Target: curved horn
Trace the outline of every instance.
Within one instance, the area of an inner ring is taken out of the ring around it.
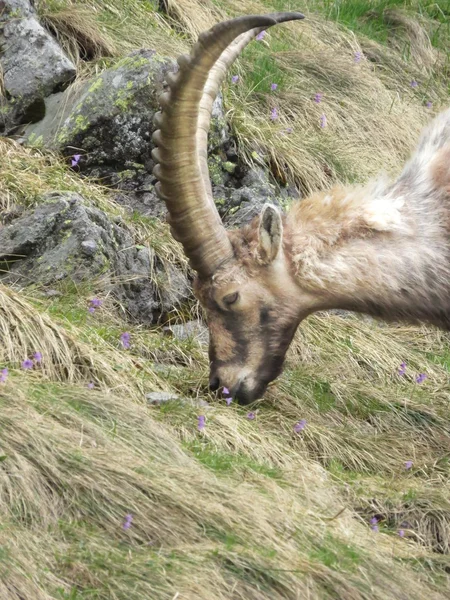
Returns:
[[[169,74],[167,78],[170,90],[159,97],[163,112],[155,114],[155,125],[159,128],[152,136],[157,148],[151,153],[156,163],[153,173],[160,182],[156,185],[157,193],[167,206],[172,233],[177,240],[181,242],[193,268],[203,277],[211,276],[218,267],[233,256],[232,247],[213,201],[207,161],[207,138],[211,115],[212,104],[228,68],[242,50],[257,32],[281,22],[305,18],[301,13],[274,13],[269,15],[241,17],[218,24],[200,36],[189,57],[184,55],[178,58],[179,70],[178,74]]]

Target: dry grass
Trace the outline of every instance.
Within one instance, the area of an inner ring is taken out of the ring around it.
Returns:
[[[68,162],[61,158],[48,152],[44,153],[37,148],[24,148],[11,139],[0,138],[0,214],[4,216],[10,211],[15,211],[20,207],[32,207],[41,202],[44,195],[56,191],[72,191],[80,194],[87,200],[98,206],[116,214],[120,214],[120,209],[108,197],[106,188],[81,178],[68,168]]]
[[[152,411],[111,394],[104,395],[65,385],[47,385],[22,379],[9,382],[2,390],[2,448],[7,476],[0,482],[2,521],[10,531],[4,547],[14,555],[14,568],[9,571],[6,585],[20,589],[34,581],[53,598],[56,570],[63,589],[69,590],[71,581],[81,590],[95,588],[98,598],[174,597],[178,591],[185,598],[229,598],[232,589],[235,598],[297,598],[306,587],[312,597],[333,598],[337,589],[342,597],[381,599],[389,592],[394,598],[444,598],[405,567],[393,569],[392,557],[418,558],[424,553],[413,544],[372,534],[348,513],[329,521],[345,503],[320,467],[286,446],[276,451],[278,434],[268,433],[261,424],[259,436],[237,411],[217,407],[208,412],[208,426],[206,436],[193,435],[199,445],[213,450],[216,441],[224,438],[243,455],[242,438],[248,438],[248,449],[253,459],[279,465],[284,475],[278,481],[252,471],[252,464],[238,487],[233,477],[215,476],[181,448],[171,427],[156,424]],[[32,543],[19,543],[28,529],[32,533],[42,531],[46,541],[37,565]],[[133,513],[133,526],[126,532],[120,528],[126,513]],[[320,559],[329,552],[337,552],[337,564],[325,565]],[[185,409],[185,421],[195,422],[195,410]],[[111,566],[120,571],[107,580]],[[341,561],[346,575],[336,568]],[[24,578],[23,570],[33,577]],[[107,539],[110,550],[103,548]]]
[[[78,4],[73,4],[55,11],[46,10],[44,2],[40,15],[42,24],[55,35],[59,43],[74,63],[78,64],[82,60],[94,60],[104,57],[111,57],[118,54],[117,45],[104,29],[100,27],[91,8]]]
[[[24,360],[31,359],[36,351],[42,354],[42,364],[36,366],[30,377],[38,376],[53,381],[95,383],[103,387],[118,390],[124,388],[123,373],[127,373],[134,378],[138,371],[144,371],[149,379],[148,383],[157,387],[164,387],[163,382],[137,358],[132,357],[120,351],[120,329],[115,331],[115,339],[103,339],[87,325],[81,330],[69,322],[60,319],[56,321],[43,311],[42,303],[26,298],[25,294],[0,285],[0,338],[2,342],[0,350],[0,363],[6,363],[18,373]],[[141,397],[142,391],[138,378],[132,387],[126,385],[130,397]],[[87,313],[88,299],[80,299]]]

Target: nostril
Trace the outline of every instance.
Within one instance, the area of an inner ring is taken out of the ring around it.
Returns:
[[[212,392],[213,390],[213,392],[218,390],[220,386],[220,381],[218,377],[216,376],[211,376],[209,382],[209,387]]]

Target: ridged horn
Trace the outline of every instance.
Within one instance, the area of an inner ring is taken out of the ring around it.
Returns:
[[[183,55],[178,59],[179,71],[167,78],[170,91],[162,93],[160,101],[163,111],[155,116],[155,124],[159,129],[153,134],[153,141],[158,147],[152,154],[156,163],[154,174],[160,182],[155,189],[166,204],[173,235],[183,246],[192,266],[201,277],[208,277],[233,256],[232,247],[213,200],[207,160],[207,140],[213,103],[228,69],[242,50],[258,32],[285,21],[303,19],[303,14],[293,12],[241,17],[218,24],[200,36],[189,57]]]

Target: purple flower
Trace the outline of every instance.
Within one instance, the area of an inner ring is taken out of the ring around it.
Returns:
[[[379,531],[379,529],[378,525],[373,525],[371,528],[372,531],[376,533],[380,532]]]
[[[358,51],[354,54],[354,61],[355,63],[359,63],[361,60],[363,55],[362,52]]]
[[[274,121],[278,119],[278,111],[276,107],[274,107],[271,112],[271,116],[270,117],[272,121]]]
[[[293,128],[291,127],[290,127],[286,129],[286,133],[289,134],[291,134],[293,132]]]
[[[230,391],[227,387],[223,387],[223,394],[225,398],[226,402],[227,405],[229,406],[232,402],[232,397]]]
[[[88,312],[92,314],[95,313],[95,308],[92,306],[91,305],[88,309]]]
[[[87,384],[87,388],[89,389],[93,389],[95,386],[96,385],[92,382],[90,382]]]
[[[120,342],[121,342],[124,349],[129,349],[130,347],[130,333],[126,332],[125,332],[121,334],[120,338]]]
[[[314,102],[319,103],[320,103],[323,97],[323,93],[316,93],[314,97]]]
[[[321,128],[325,128],[327,125],[327,119],[325,114],[322,114],[320,118],[320,126]]]
[[[255,39],[259,41],[264,39],[265,35],[266,35],[266,31],[264,30],[257,34],[257,35]]]
[[[236,84],[239,80],[239,76],[237,75],[233,75],[231,79],[232,83]]]
[[[8,375],[8,369],[4,367],[0,373],[0,383],[2,383],[6,382]]]
[[[277,90],[278,86],[278,84],[274,83],[272,83],[271,86],[271,90],[273,91]]]
[[[432,108],[433,104],[429,99],[428,101],[427,101],[425,106],[430,109]]]
[[[402,538],[404,537],[405,533],[406,532],[402,529],[401,529],[398,531],[398,535]]]
[[[42,354],[38,351],[34,353],[33,357],[36,363],[38,363],[38,364],[42,362]]]
[[[73,167],[77,166],[79,161],[81,157],[81,155],[80,154],[76,154],[72,156],[71,166]]]
[[[133,519],[133,515],[131,514],[127,514],[125,517],[123,525],[123,529],[126,530],[128,530],[131,526]]]
[[[372,525],[376,525],[378,522],[378,518],[376,517],[372,517],[370,520],[370,524]]]
[[[294,431],[295,433],[299,433],[305,429],[307,423],[306,419],[302,419],[294,425]]]
[[[427,374],[426,373],[422,373],[418,375],[416,379],[416,383],[420,384],[427,378]]]
[[[247,418],[250,420],[254,420],[256,416],[256,413],[254,412],[250,412],[247,414]]]
[[[406,363],[404,362],[402,362],[399,369],[398,370],[398,374],[399,376],[403,376],[405,374],[406,370]]]
[[[23,361],[21,365],[23,369],[32,369],[33,367],[33,362],[31,359],[27,359]]]
[[[102,300],[101,300],[97,298],[94,298],[90,300],[90,305],[95,308],[99,308],[102,304]]]
[[[411,469],[413,465],[413,461],[409,460],[405,462],[405,469],[407,470]]]
[[[204,415],[200,415],[199,417],[198,415],[198,430],[201,431],[205,426],[205,417]]]
[[[413,80],[410,82],[410,86],[413,88],[417,88],[418,86],[418,82],[415,80]]]

